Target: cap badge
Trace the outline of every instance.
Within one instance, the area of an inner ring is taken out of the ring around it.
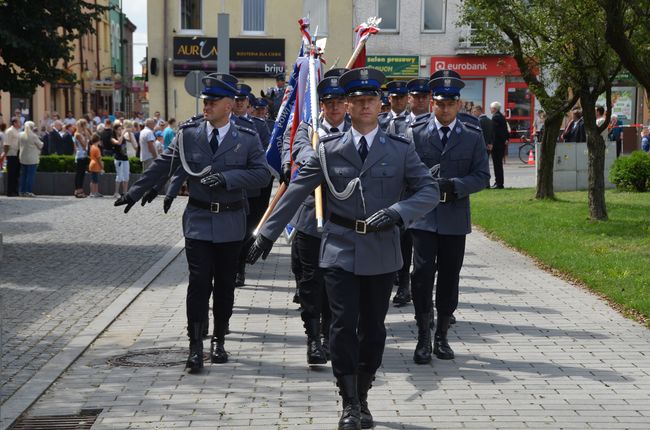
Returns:
[[[443,70],[443,76],[445,77],[449,77],[450,73],[449,70],[445,70],[444,72]]]
[[[334,87],[338,86],[338,83],[336,78],[331,78],[330,81],[330,86]]]
[[[363,79],[368,79],[369,74],[367,69],[362,69],[360,72],[360,77]]]
[[[444,79],[444,86],[446,87],[450,87],[451,85],[451,79]]]

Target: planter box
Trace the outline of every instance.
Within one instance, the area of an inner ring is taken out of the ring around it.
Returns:
[[[35,179],[33,192],[37,195],[73,195],[75,173],[57,172],[37,172]],[[115,173],[106,173],[99,176],[99,193],[106,195],[112,195],[115,190]],[[90,174],[86,173],[84,180],[84,191],[89,194]],[[130,185],[139,179],[142,174],[131,174],[129,181]],[[3,174],[0,189],[5,190],[6,184],[6,174]]]

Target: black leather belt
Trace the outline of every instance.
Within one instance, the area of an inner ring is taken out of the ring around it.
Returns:
[[[332,223],[354,230],[357,234],[365,234],[371,232],[377,232],[390,230],[393,228],[393,224],[383,229],[379,229],[375,227],[368,226],[365,220],[356,220],[343,217],[336,214],[332,213],[329,218]]]
[[[189,196],[188,203],[191,205],[199,208],[208,210],[213,213],[217,213],[229,211],[234,211],[239,210],[243,208],[243,204],[241,200],[237,201],[224,203],[214,202],[206,202],[190,197]]]

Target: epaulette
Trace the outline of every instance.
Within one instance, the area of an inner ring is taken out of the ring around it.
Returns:
[[[253,116],[249,118],[253,120],[253,121],[264,122],[266,121],[262,119],[257,117],[256,117]]]
[[[320,143],[322,143],[333,140],[339,138],[345,134],[346,133],[341,132],[337,132],[337,133],[328,134],[320,138]]]
[[[383,118],[388,115],[389,112],[382,112],[378,114],[377,117],[379,118]]]
[[[430,118],[430,114],[428,113],[418,115],[415,119],[409,126],[412,128],[427,124],[428,123]]]
[[[235,124],[235,126],[239,131],[250,134],[256,136],[257,134],[256,130],[251,129],[240,125],[239,124]]]
[[[253,120],[251,118],[247,117],[237,117],[241,120],[247,122],[251,124],[253,124]]]
[[[394,140],[396,140],[406,144],[411,144],[411,140],[403,136],[391,133],[387,133],[387,136]]]
[[[472,131],[482,134],[482,129],[478,126],[472,123],[466,122],[461,121],[462,124],[467,128]]]
[[[204,115],[196,115],[187,120],[183,122],[179,125],[179,130],[185,128],[198,126],[204,119]]]

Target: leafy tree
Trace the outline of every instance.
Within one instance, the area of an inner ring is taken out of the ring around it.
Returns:
[[[555,155],[555,144],[564,115],[579,98],[582,106],[589,153],[589,210],[591,218],[597,220],[607,219],[604,191],[604,168],[605,148],[601,133],[607,125],[611,108],[611,83],[615,75],[620,69],[620,61],[604,40],[605,13],[598,7],[597,0],[514,0],[506,2],[498,0],[464,0],[461,22],[470,24],[477,29],[478,36],[477,41],[484,43],[488,51],[509,53],[514,56],[530,89],[536,96],[547,113],[536,197],[541,198],[553,197],[552,172]],[[607,92],[607,119],[601,127],[595,127],[595,105],[598,95]]]
[[[546,114],[540,160],[540,167],[537,173],[536,199],[554,198],[553,183],[553,170],[556,144],[564,116],[575,103],[578,96],[569,97],[569,83],[558,63],[554,53],[559,51],[569,42],[565,29],[559,26],[551,8],[545,1],[535,1],[517,0],[505,2],[498,0],[464,0],[461,12],[461,24],[470,24],[476,31],[473,42],[485,46],[484,53],[502,53],[512,55],[516,61],[527,85],[539,101]]]
[[[94,33],[94,24],[108,8],[83,0],[0,0],[0,90],[18,93],[29,94],[45,82],[55,82],[61,80],[74,81],[76,76],[60,66],[60,61],[67,62],[73,58],[73,42],[84,34]]]
[[[645,87],[646,91],[650,91],[650,51],[648,47],[650,43],[650,0],[598,0],[599,5],[603,8],[606,17],[605,38],[613,50],[617,53],[626,69]]]

